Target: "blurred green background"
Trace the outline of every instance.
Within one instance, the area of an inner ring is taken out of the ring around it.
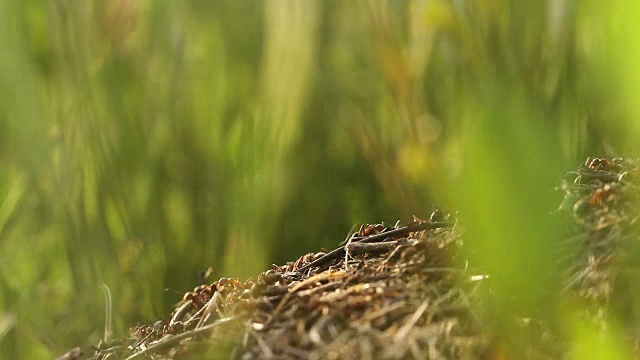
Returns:
[[[45,358],[64,353],[72,346],[94,344],[103,336],[105,307],[101,284],[106,283],[113,295],[113,331],[124,336],[130,326],[166,316],[181,296],[164,288],[186,291],[198,283],[198,273],[212,265],[215,275],[245,278],[310,251],[335,247],[354,224],[427,217],[436,203],[457,210],[470,229],[468,237],[477,244],[476,261],[495,273],[497,293],[516,292],[516,308],[538,309],[546,298],[534,292],[539,280],[555,278],[544,252],[561,233],[559,225],[541,225],[562,196],[552,191],[560,176],[592,155],[636,154],[640,131],[640,72],[637,68],[640,50],[637,2],[468,0],[336,1],[0,0],[0,313],[0,353],[10,358]],[[591,337],[581,329],[577,342]]]

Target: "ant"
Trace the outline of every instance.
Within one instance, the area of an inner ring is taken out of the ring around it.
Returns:
[[[623,158],[615,158],[611,160],[603,158],[588,158],[585,164],[590,170],[597,171],[607,171],[620,172],[622,169]]]

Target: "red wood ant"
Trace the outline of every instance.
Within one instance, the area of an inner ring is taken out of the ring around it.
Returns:
[[[608,171],[619,172],[622,170],[623,166],[622,167],[623,159],[621,158],[615,158],[611,160],[603,158],[588,158],[585,164],[590,170],[597,171]]]

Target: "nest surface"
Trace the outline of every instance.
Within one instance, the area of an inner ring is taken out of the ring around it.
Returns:
[[[223,278],[211,284],[202,285],[187,293],[170,316],[153,324],[134,327],[128,337],[103,343],[93,348],[90,359],[153,359],[234,357],[244,359],[276,358],[281,359],[450,359],[501,358],[501,349],[496,347],[478,299],[477,288],[491,282],[490,277],[480,272],[471,273],[461,255],[463,231],[449,215],[437,211],[427,220],[416,219],[405,225],[386,226],[382,224],[364,225],[333,251],[305,255],[296,260],[261,273],[257,281]],[[560,211],[574,218],[574,227],[559,245],[557,262],[561,268],[565,292],[587,304],[583,316],[604,329],[610,318],[620,319],[630,343],[637,342],[640,323],[632,294],[638,279],[634,245],[638,240],[637,217],[639,171],[637,161],[617,159],[590,159],[583,165],[566,175],[561,188],[565,195]],[[567,355],[567,347],[560,331],[540,321],[530,340],[530,348],[548,347],[543,351],[527,351],[532,358],[559,358]],[[82,359],[78,349],[74,349],[60,359]],[[537,323],[527,318],[526,326]]]

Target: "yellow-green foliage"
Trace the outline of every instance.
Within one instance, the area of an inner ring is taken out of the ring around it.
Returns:
[[[495,272],[499,291],[517,293],[516,305],[530,310],[545,299],[534,295],[538,280],[554,277],[543,267],[550,261],[541,257],[559,229],[541,225],[541,212],[554,209],[556,199],[550,192],[561,173],[588,155],[637,151],[640,109],[635,98],[640,83],[637,2],[461,0],[353,1],[288,1],[2,0],[0,4],[0,217],[0,352],[3,358],[46,358],[99,340],[104,327],[104,302],[100,285],[104,282],[112,292],[115,337],[137,321],[150,321],[166,315],[179,296],[165,288],[185,291],[197,282],[197,273],[212,265],[216,276],[254,276],[274,262],[281,262],[322,246],[331,247],[356,223],[429,215],[434,201],[459,210],[471,229],[468,241],[477,241],[477,260]],[[577,344],[593,335],[582,329],[576,334]]]

